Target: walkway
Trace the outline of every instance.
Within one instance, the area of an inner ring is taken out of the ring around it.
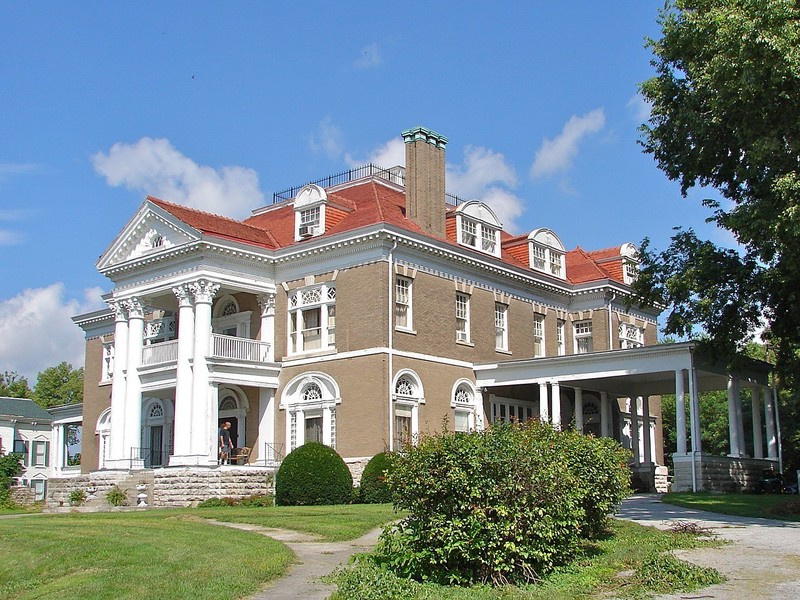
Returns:
[[[692,593],[660,596],[656,600],[680,600],[692,598],[712,598],[730,600],[795,600],[800,597],[800,523],[723,515],[679,507],[662,503],[658,495],[635,495],[624,502],[617,516],[641,524],[667,529],[671,521],[680,520],[692,521],[712,530],[717,536],[732,543],[719,548],[678,551],[677,556],[692,563],[715,568],[727,578],[727,582]]]
[[[335,590],[335,586],[323,584],[320,578],[330,573],[338,566],[346,564],[352,555],[372,550],[383,528],[378,528],[355,540],[340,542],[321,542],[318,537],[289,530],[261,527],[256,525],[214,521],[215,524],[261,533],[286,544],[297,555],[298,563],[291,566],[286,576],[273,582],[251,598],[251,600],[326,600]]]

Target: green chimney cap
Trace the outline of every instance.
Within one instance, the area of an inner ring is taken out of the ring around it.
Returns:
[[[442,135],[424,127],[420,126],[406,130],[401,133],[405,143],[409,143],[420,140],[424,141],[440,148],[444,148],[448,142],[448,139]]]

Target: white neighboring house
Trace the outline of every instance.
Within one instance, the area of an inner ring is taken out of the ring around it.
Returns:
[[[80,432],[82,420],[82,404],[76,404],[54,407],[47,411],[30,399],[0,397],[0,454],[17,453],[22,455],[24,470],[22,474],[16,481],[17,485],[31,487],[34,491],[34,500],[39,501],[45,500],[47,489],[47,480],[51,477],[63,477],[80,474]],[[73,437],[77,444],[68,445],[70,430],[78,433]]]

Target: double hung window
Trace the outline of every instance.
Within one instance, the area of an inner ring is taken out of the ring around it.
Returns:
[[[395,284],[395,324],[397,328],[404,329],[412,329],[412,306],[412,279],[402,276],[397,276]]]
[[[470,340],[469,315],[469,295],[462,293],[456,293],[456,341],[468,343]]]
[[[592,321],[581,321],[574,323],[575,354],[581,354],[593,352],[592,329]]]
[[[495,325],[496,349],[504,351],[508,350],[508,339],[507,314],[508,306],[501,303],[495,303]]]
[[[535,314],[533,323],[534,351],[534,357],[545,357],[545,340],[544,336],[545,316],[540,314]]]
[[[322,350],[335,347],[335,310],[336,292],[335,288],[330,283],[308,288],[304,288],[290,293],[289,300],[289,353],[292,354],[315,350]]]

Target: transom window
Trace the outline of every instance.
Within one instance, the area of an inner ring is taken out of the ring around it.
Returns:
[[[412,279],[402,276],[397,276],[395,290],[395,311],[396,327],[403,329],[412,329]]]
[[[310,383],[305,386],[302,393],[301,397],[304,402],[311,402],[321,400],[322,396],[321,388],[315,383]]]
[[[540,314],[535,314],[533,324],[534,331],[533,335],[534,339],[534,357],[544,357],[546,352],[545,351],[544,326],[545,322],[545,316]]]
[[[470,338],[469,317],[469,295],[462,293],[456,293],[456,335],[457,341],[464,342],[469,342]]]
[[[335,347],[335,309],[336,291],[332,284],[328,283],[320,286],[298,290],[290,293],[289,302],[289,354],[316,350],[322,350]]]
[[[507,312],[508,306],[501,303],[495,303],[495,323],[496,345],[496,349],[504,351],[508,349]]]
[[[592,321],[580,321],[574,324],[575,353],[580,354],[593,352],[592,327]]]
[[[396,384],[395,388],[395,392],[398,396],[411,397],[415,396],[415,388],[414,384],[409,377],[404,376],[399,378]]]

